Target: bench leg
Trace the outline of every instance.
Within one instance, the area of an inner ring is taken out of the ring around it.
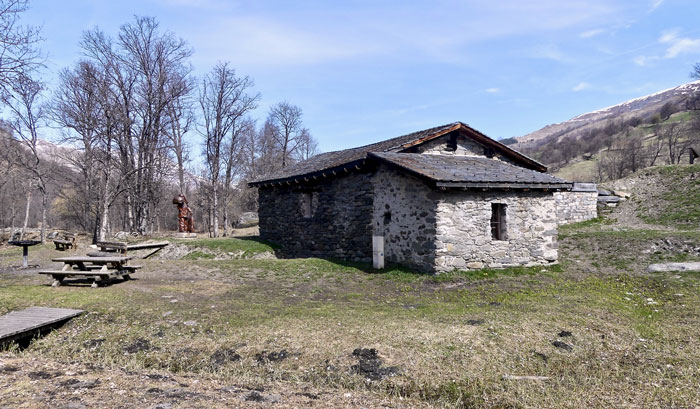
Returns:
[[[54,280],[52,284],[52,287],[57,287],[61,286],[63,279],[63,277],[57,276],[52,276],[52,277]]]
[[[125,281],[127,281],[131,279],[129,274],[123,274],[122,277]]]

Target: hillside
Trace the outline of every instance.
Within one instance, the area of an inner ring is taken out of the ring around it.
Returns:
[[[696,229],[700,224],[700,163],[689,166],[658,166],[642,170],[626,177],[606,184],[610,189],[630,192],[632,196],[630,200],[620,206],[619,217],[637,219],[643,223],[670,228],[683,229]]]
[[[600,181],[619,179],[646,167],[665,164],[688,163],[688,148],[700,146],[700,80],[624,102],[614,106],[579,115],[565,122],[548,126],[516,139],[515,148],[546,164],[553,174],[571,180]]]
[[[526,148],[541,140],[555,136],[561,140],[569,136],[576,131],[580,132],[586,129],[604,127],[606,122],[613,120],[627,120],[634,116],[643,120],[652,116],[658,112],[665,103],[680,104],[688,97],[700,91],[700,81],[695,81],[655,93],[637,98],[612,106],[591,112],[579,115],[564,122],[548,125],[538,130],[520,137],[516,137],[517,143],[516,148]]]

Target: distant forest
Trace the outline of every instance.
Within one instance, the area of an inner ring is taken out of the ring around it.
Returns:
[[[500,141],[514,146],[525,154],[545,163],[553,173],[582,162],[590,161],[592,166],[587,167],[591,174],[577,176],[591,178],[599,182],[621,178],[646,167],[664,164],[679,164],[688,160],[690,147],[700,148],[700,93],[695,93],[683,99],[666,102],[657,109],[643,116],[637,116],[633,113],[623,118],[606,120],[602,125],[579,130],[566,129],[520,147],[514,137]],[[700,66],[696,65],[691,76],[700,80]]]
[[[98,28],[84,32],[79,44],[82,58],[60,72],[57,86],[52,90],[41,80],[45,67],[40,28],[20,26],[21,17],[29,5],[27,0],[0,0],[0,91],[1,101],[7,113],[0,125],[0,203],[5,211],[0,214],[2,226],[23,231],[28,226],[41,226],[42,241],[47,227],[92,232],[94,242],[119,231],[142,235],[176,228],[176,211],[171,201],[176,194],[185,193],[194,212],[198,231],[208,231],[212,237],[228,235],[239,214],[257,209],[255,191],[246,187],[244,181],[259,178],[317,154],[317,143],[303,123],[303,109],[285,100],[268,107],[266,119],[260,123],[252,119],[251,113],[259,108],[260,94],[255,92],[253,78],[238,73],[230,62],[219,62],[205,75],[195,78],[191,62],[193,51],[186,41],[169,31],[162,29],[154,18],[138,17],[123,24],[116,34],[105,33]]]

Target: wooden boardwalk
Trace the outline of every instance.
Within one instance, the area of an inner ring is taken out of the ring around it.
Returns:
[[[0,345],[22,338],[33,335],[44,330],[50,329],[61,324],[66,321],[83,313],[83,310],[57,308],[39,307],[32,307],[19,311],[14,311],[0,317]]]

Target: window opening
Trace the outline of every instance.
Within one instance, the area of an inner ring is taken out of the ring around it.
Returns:
[[[500,203],[491,203],[492,210],[491,221],[491,232],[493,240],[507,240],[506,212],[507,205]]]

